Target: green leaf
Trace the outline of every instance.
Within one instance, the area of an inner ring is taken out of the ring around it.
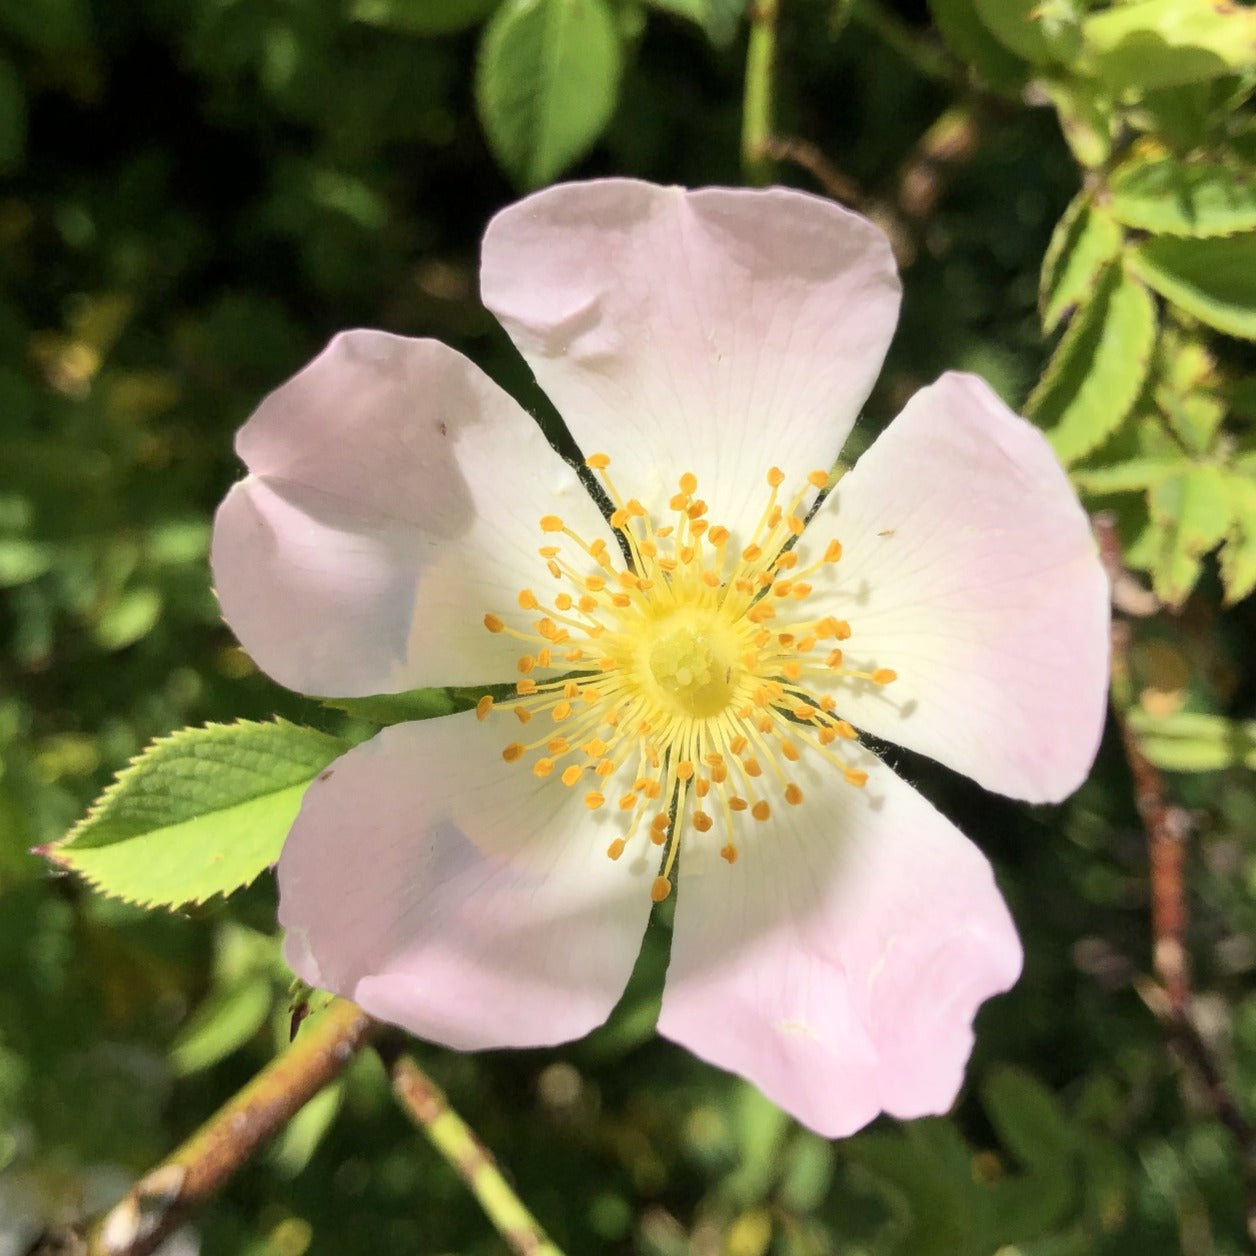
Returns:
[[[1127,716],[1130,726],[1138,735],[1143,752],[1152,763],[1166,771],[1183,772],[1202,772],[1219,771],[1234,767],[1256,768],[1256,721],[1233,721],[1217,715],[1192,712],[1179,712],[1168,715],[1152,716],[1140,707],[1133,707]]]
[[[1175,434],[1190,451],[1200,455],[1209,453],[1225,417],[1226,405],[1218,393],[1214,358],[1202,344],[1180,333],[1174,332],[1162,336],[1157,353],[1158,365],[1154,401]]]
[[[1213,239],[1186,239],[1170,236],[1149,238],[1129,253],[1129,269],[1166,299],[1215,329],[1243,339],[1256,340],[1256,231],[1239,235]]]
[[[1098,495],[1142,491],[1179,471],[1184,464],[1181,458],[1168,459],[1148,457],[1135,459],[1102,468],[1073,470],[1072,475],[1073,482],[1079,490],[1092,495]]]
[[[135,643],[148,634],[157,623],[162,609],[162,599],[158,590],[150,586],[140,586],[125,590],[103,612],[93,627],[93,635],[98,645],[106,651],[117,651]]]
[[[1063,134],[1074,156],[1082,167],[1093,169],[1103,165],[1109,160],[1112,152],[1116,105],[1111,90],[1102,84],[1082,77],[1071,76],[1057,79],[1043,79],[1040,84],[1056,108]]]
[[[614,18],[603,0],[506,0],[484,32],[476,70],[476,97],[479,114],[494,153],[516,182],[529,190],[547,182],[591,148],[611,118],[618,95],[622,56]]]
[[[1072,201],[1054,230],[1043,264],[1040,281],[1039,300],[1043,330],[1049,333],[1093,294],[1100,272],[1120,255],[1123,239],[1122,233],[1107,213],[1091,204],[1084,193]]]
[[[351,19],[382,28],[418,35],[444,35],[475,26],[488,17],[501,0],[352,0],[348,12]]]
[[[1231,504],[1225,471],[1217,466],[1202,464],[1193,466],[1154,485],[1149,495],[1149,504],[1152,518],[1160,522],[1175,525],[1182,545],[1192,555],[1203,555],[1218,545],[1227,533],[1231,518]]]
[[[991,34],[1005,47],[1017,55],[1037,65],[1071,62],[1081,45],[1081,36],[1073,6],[1065,0],[974,0],[976,11]]]
[[[1007,94],[1019,92],[1027,77],[1027,65],[993,36],[977,14],[974,0],[929,0],[929,9],[935,24],[944,41],[957,58],[972,68],[978,77],[994,90]]]
[[[1075,68],[1082,73],[1101,78],[1118,90],[1164,87],[1210,79],[1256,67],[1256,12],[1225,0],[1134,0],[1088,16],[1082,23],[1083,50]]]
[[[1069,465],[1096,448],[1119,428],[1139,395],[1147,375],[1156,332],[1155,304],[1141,283],[1127,275],[1119,264],[1105,271],[1092,301],[1075,317],[1057,347],[1041,381],[1025,405],[1027,413],[1045,429],[1060,459]]]
[[[1233,521],[1229,535],[1219,554],[1220,571],[1227,603],[1236,603],[1256,590],[1256,480],[1252,474],[1236,471],[1229,476],[1227,484]]]
[[[182,730],[149,745],[109,786],[88,815],[62,840],[44,851],[58,864],[79,874],[104,893],[140,904],[172,906],[201,902],[250,883],[277,858],[308,783],[347,747],[337,738],[280,720],[273,723],[240,723]]]
[[[1113,216],[1124,225],[1160,234],[1206,237],[1256,230],[1256,184],[1248,171],[1238,171],[1216,164],[1190,163],[1169,157],[1126,165],[1111,175],[1109,209]]]
[[[206,1069],[240,1048],[257,1034],[266,1022],[274,1001],[271,981],[259,973],[238,984],[213,991],[199,1006],[179,1034],[170,1051],[171,1066],[177,1076],[187,1076]]]
[[[675,14],[691,21],[702,27],[713,45],[717,47],[727,47],[735,39],[740,21],[746,9],[748,0],[648,0],[649,5],[659,11]]]

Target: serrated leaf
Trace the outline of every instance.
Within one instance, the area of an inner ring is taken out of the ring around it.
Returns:
[[[1119,257],[1123,241],[1123,233],[1107,213],[1091,204],[1086,194],[1081,194],[1072,201],[1054,230],[1042,267],[1039,292],[1039,303],[1044,332],[1050,333],[1076,308],[1083,304],[1094,291],[1100,272]]]
[[[44,852],[58,864],[80,875],[106,894],[143,905],[175,906],[228,894],[253,880],[277,858],[308,783],[347,748],[343,742],[324,733],[280,720],[273,723],[241,723],[182,730],[149,745],[109,786],[88,815],[67,837]]]
[[[1086,17],[1081,24],[1083,49],[1075,68],[1083,74],[1099,77],[1118,90],[1163,87],[1206,80],[1256,67],[1256,12],[1225,0],[1132,0]]]
[[[929,9],[935,25],[945,42],[958,59],[974,70],[978,77],[994,90],[1008,94],[1017,93],[1026,80],[1028,69],[1024,61],[996,39],[979,17],[974,6],[974,0],[929,0]]]
[[[1119,428],[1140,394],[1148,371],[1157,328],[1154,303],[1143,285],[1128,275],[1119,264],[1105,271],[1092,301],[1072,321],[1057,347],[1037,388],[1026,403],[1026,413],[1045,429],[1059,457],[1067,466],[1096,448]]]
[[[1171,459],[1150,457],[1136,458],[1110,466],[1091,469],[1080,469],[1072,471],[1071,478],[1079,490],[1092,495],[1099,495],[1143,491],[1182,469],[1183,461],[1180,457]]]
[[[470,28],[488,17],[501,0],[351,0],[348,17],[365,24],[416,35],[443,35]]]
[[[1256,768],[1256,721],[1234,721],[1212,714],[1185,712],[1154,716],[1137,706],[1128,712],[1127,719],[1139,738],[1141,749],[1151,762],[1166,771],[1183,772],[1219,771],[1234,767]]]
[[[1167,236],[1149,238],[1129,253],[1128,268],[1159,294],[1209,326],[1236,337],[1256,341],[1256,231],[1215,239],[1189,239]]]
[[[618,95],[622,56],[615,20],[603,0],[506,0],[484,31],[476,71],[476,97],[479,114],[494,153],[516,182],[528,190],[544,184],[591,148],[611,118]]]
[[[1038,65],[1068,64],[1081,47],[1081,36],[1073,6],[1065,0],[974,0],[975,9],[985,26],[998,42],[1018,56]]]
[[[1114,218],[1125,225],[1154,233],[1200,237],[1223,236],[1256,229],[1256,185],[1249,173],[1214,164],[1193,163],[1168,157],[1128,164],[1114,172],[1109,183],[1110,198],[1108,206]]]
[[[1207,464],[1191,466],[1158,482],[1149,492],[1149,508],[1153,520],[1176,529],[1178,544],[1194,557],[1202,556],[1220,544],[1229,529],[1232,513],[1226,473],[1219,467]]]
[[[1235,471],[1229,477],[1227,486],[1229,494],[1233,519],[1231,531],[1219,554],[1220,571],[1227,603],[1236,603],[1256,590],[1256,480],[1251,472]]]
[[[1159,378],[1154,391],[1154,401],[1175,434],[1196,455],[1208,453],[1225,417],[1225,404],[1216,391],[1215,361],[1207,349],[1197,341],[1174,331],[1162,336],[1157,353]]]

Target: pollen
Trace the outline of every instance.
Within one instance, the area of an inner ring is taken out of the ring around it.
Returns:
[[[869,782],[855,728],[839,715],[843,686],[889,686],[899,674],[861,649],[838,649],[835,642],[859,644],[851,623],[830,608],[856,607],[855,592],[843,593],[834,568],[844,554],[839,539],[825,536],[813,544],[807,520],[831,481],[828,471],[812,470],[793,492],[777,466],[765,472],[766,499],[756,526],[739,534],[713,519],[694,472],[680,474],[658,519],[638,499],[620,495],[608,455],[596,452],[585,460],[610,500],[608,521],[618,543],[580,537],[558,514],[540,518],[539,583],[520,583],[514,612],[493,608],[482,618],[486,630],[519,643],[514,699],[496,703],[488,694],[475,705],[480,721],[510,709],[522,725],[541,715],[543,734],[534,742],[510,741],[500,753],[508,764],[526,760],[535,779],[580,790],[590,831],[603,825],[606,857],[657,869],[649,892],[656,903],[670,897],[682,845],[705,843],[730,866],[782,853],[772,837],[773,821],[785,809],[814,804],[816,773],[832,772],[853,788]]]

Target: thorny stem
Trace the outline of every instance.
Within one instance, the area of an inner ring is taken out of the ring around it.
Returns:
[[[520,1256],[564,1256],[549,1238],[509,1185],[491,1155],[472,1130],[450,1106],[444,1094],[410,1057],[403,1054],[392,1057],[381,1048],[389,1069],[394,1094],[437,1151],[463,1180],[509,1248]]]
[[[1138,735],[1126,717],[1134,699],[1130,657],[1131,630],[1128,620],[1114,619],[1112,630],[1112,689],[1113,707],[1134,786],[1136,805],[1147,836],[1151,890],[1152,962],[1157,981],[1139,992],[1157,1017],[1185,1072],[1201,1087],[1218,1118],[1236,1140],[1246,1195],[1246,1222],[1249,1238],[1256,1242],[1256,1130],[1231,1093],[1214,1054],[1192,1017],[1190,964],[1184,938],[1188,917],[1184,875],[1190,820],[1186,812],[1171,801],[1163,776],[1144,752]],[[1104,512],[1093,519],[1100,553],[1113,588],[1115,608],[1137,616],[1152,613],[1155,604],[1129,596],[1131,578],[1124,566],[1114,516]]]
[[[335,998],[323,1011],[310,1016],[302,1032],[289,1046],[163,1162],[139,1180],[119,1203],[90,1221],[59,1234],[47,1235],[32,1249],[32,1256],[72,1250],[86,1256],[148,1256],[185,1218],[191,1209],[209,1199],[317,1093],[341,1074],[378,1027],[375,1021],[350,1001]]]
[[[773,180],[773,166],[768,148],[773,132],[773,101],[776,46],[776,30],[779,7],[779,0],[752,0],[749,16],[750,25],[743,97],[742,152],[743,169],[747,182],[756,186],[764,186]]]

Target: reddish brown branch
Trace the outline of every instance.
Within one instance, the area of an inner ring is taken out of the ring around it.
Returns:
[[[71,1251],[87,1256],[147,1256],[183,1221],[190,1210],[209,1199],[317,1093],[342,1074],[355,1055],[372,1036],[377,1024],[355,1004],[337,998],[323,1011],[310,1016],[299,1037],[168,1158],[139,1181],[120,1202],[95,1219],[41,1240],[32,1251],[32,1256]]]

